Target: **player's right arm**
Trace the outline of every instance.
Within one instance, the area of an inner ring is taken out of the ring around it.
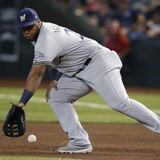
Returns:
[[[45,73],[46,67],[45,65],[33,65],[28,75],[26,82],[25,88],[23,92],[22,96],[18,104],[18,106],[22,106],[23,107],[29,100],[38,88],[42,80]]]

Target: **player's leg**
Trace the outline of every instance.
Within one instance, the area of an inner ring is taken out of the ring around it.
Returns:
[[[91,151],[91,146],[89,138],[87,133],[81,125],[75,110],[72,103],[78,99],[79,98],[87,94],[91,91],[91,88],[89,87],[80,80],[76,78],[73,78],[67,77],[63,75],[59,80],[57,85],[58,89],[59,90],[52,89],[50,95],[51,98],[50,98],[49,102],[59,121],[64,131],[68,134],[69,140],[69,145],[72,145],[80,147],[82,146],[82,149],[86,147],[84,146],[90,146],[89,150],[87,150],[87,151]],[[64,150],[65,153],[66,148],[62,148],[62,152]],[[80,149],[79,148],[74,152],[79,152]],[[83,152],[87,152],[84,149]],[[73,151],[68,151],[71,152]]]
[[[120,69],[117,68],[105,74],[105,76],[101,75],[98,76],[100,77],[95,77],[91,84],[90,82],[91,87],[97,91],[104,99],[109,106],[115,110],[116,110],[126,115],[135,119],[140,122],[146,127],[155,132],[156,132],[160,133],[160,117],[139,102],[130,98],[129,97],[123,84],[122,79],[120,73]],[[103,83],[102,81],[103,78]]]
[[[139,102],[128,97],[128,95],[122,81],[120,70],[122,66],[121,62],[119,58],[115,52],[106,49],[102,49],[96,53],[92,59],[91,63],[81,72],[77,75],[80,78],[84,80],[87,85],[88,83],[88,85],[99,93],[110,107],[118,111],[135,119],[140,122],[146,127],[155,132],[156,132],[160,133],[160,117],[154,113],[142,104]]]

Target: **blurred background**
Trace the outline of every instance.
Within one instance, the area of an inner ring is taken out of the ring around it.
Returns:
[[[160,87],[160,13],[160,0],[0,0],[0,79],[10,78],[19,79],[25,79],[32,64],[33,54],[33,46],[23,38],[16,23],[16,14],[18,10],[24,7],[30,7],[35,9],[38,13],[41,20],[55,23],[69,28],[95,40],[107,47],[116,51],[120,57],[123,63],[122,74],[124,83],[128,86],[149,87],[155,88]]]

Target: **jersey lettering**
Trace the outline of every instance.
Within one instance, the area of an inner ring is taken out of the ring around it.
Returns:
[[[64,30],[67,34],[68,36],[70,31],[71,32],[75,34],[83,40],[84,39],[84,35],[83,37],[82,35],[75,32],[67,28],[64,28]]]
[[[59,26],[55,26],[51,29],[55,32],[60,32],[60,27]]]

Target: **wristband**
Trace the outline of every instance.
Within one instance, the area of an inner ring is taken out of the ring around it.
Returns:
[[[49,73],[49,79],[50,81],[54,80],[58,80],[59,76],[59,72],[55,69],[52,69]]]
[[[19,103],[23,103],[24,105],[29,101],[33,94],[33,93],[29,91],[26,89],[24,89],[22,96],[19,102]]]

